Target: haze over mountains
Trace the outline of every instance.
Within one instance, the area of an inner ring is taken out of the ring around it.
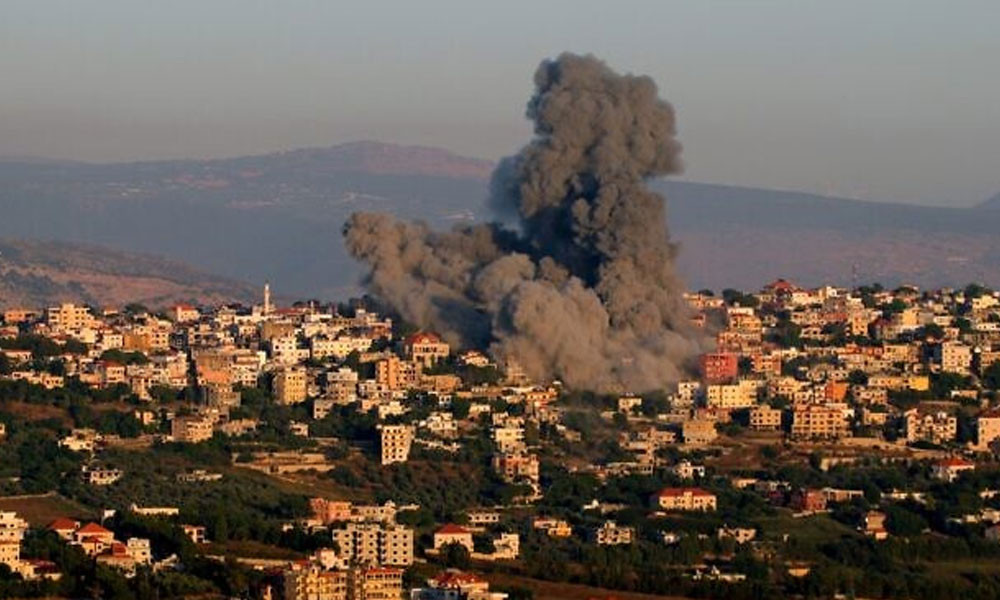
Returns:
[[[268,279],[284,295],[332,299],[355,293],[361,269],[345,255],[340,229],[348,214],[360,209],[388,212],[446,227],[457,222],[491,218],[485,205],[491,163],[435,149],[360,142],[331,147],[217,160],[163,161],[101,165],[74,162],[0,159],[0,237],[81,242],[104,245],[117,250],[157,254],[229,278],[217,291],[239,280],[257,285]],[[679,267],[692,288],[756,287],[779,276],[807,284],[881,281],[889,285],[906,282],[927,286],[962,285],[972,280],[1000,286],[1000,209],[997,197],[978,208],[933,208],[822,197],[798,193],[659,180],[653,184],[667,195],[669,228],[682,246]],[[13,295],[18,284],[0,269],[0,294]]]

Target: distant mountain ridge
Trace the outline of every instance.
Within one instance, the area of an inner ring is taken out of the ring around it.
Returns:
[[[1000,193],[997,194],[986,200],[976,207],[980,209],[985,209],[996,210],[1000,209]]]
[[[101,164],[0,162],[0,236],[77,241],[170,257],[239,281],[270,282],[276,290],[290,296],[333,299],[357,292],[361,269],[344,251],[340,228],[354,210],[384,211],[439,227],[492,218],[485,204],[491,163],[432,148],[365,142],[224,159]],[[691,287],[755,287],[782,276],[806,285],[879,281],[889,285],[906,282],[926,286],[963,285],[971,281],[1000,285],[1000,210],[924,207],[833,198],[800,193],[665,180],[651,183],[667,196],[669,228],[681,247],[678,265]]]
[[[179,302],[210,303],[236,301],[247,302],[255,300],[256,291],[248,285],[213,275],[181,263],[153,256],[124,252],[87,244],[0,239],[0,308],[23,307],[43,307],[64,302],[86,303],[98,306],[121,306],[130,302],[139,302],[152,307],[162,307]]]

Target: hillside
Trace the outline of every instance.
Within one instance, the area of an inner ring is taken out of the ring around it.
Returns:
[[[66,301],[103,306],[121,306],[130,302],[139,302],[153,308],[183,301],[200,302],[252,301],[257,291],[247,285],[209,274],[181,263],[153,256],[117,251],[92,245],[0,239],[0,308],[20,306],[38,307]]]
[[[485,206],[490,163],[431,148],[360,142],[345,145],[218,160],[166,161],[101,165],[63,162],[0,160],[0,236],[77,241],[166,256],[242,281],[271,281],[277,292],[300,297],[333,298],[356,292],[360,268],[344,252],[340,231],[345,218],[356,210],[386,211],[443,227],[468,220],[490,218]],[[691,287],[756,287],[780,275],[806,284],[880,281],[886,284],[909,282],[925,286],[962,285],[973,280],[1000,286],[1000,210],[934,208],[841,199],[798,193],[672,181],[654,183],[667,194],[670,231],[681,244],[680,267]]]
[[[1000,209],[1000,192],[986,200],[977,207],[983,209],[997,210]]]

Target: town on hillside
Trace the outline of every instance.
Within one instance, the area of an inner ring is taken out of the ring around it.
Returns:
[[[494,359],[487,348],[461,348],[390,315],[368,298],[330,305],[308,302],[275,307],[268,287],[257,306],[96,307],[72,305],[7,308],[0,326],[0,597],[231,597],[279,600],[518,600],[530,598],[744,598],[803,597],[998,598],[1000,582],[1000,293],[976,284],[960,289],[800,287],[781,279],[754,293],[729,289],[686,294],[692,324],[714,349],[691,360],[689,377],[666,389],[599,394],[528,378],[529,366]]]

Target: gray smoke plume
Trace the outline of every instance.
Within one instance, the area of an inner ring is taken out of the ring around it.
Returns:
[[[542,63],[535,74],[536,92],[528,103],[527,116],[534,122],[535,138],[516,155],[503,161],[493,175],[490,201],[495,210],[518,217],[518,232],[495,224],[460,227],[448,232],[434,232],[422,223],[405,223],[383,214],[357,213],[344,225],[348,251],[371,266],[365,285],[407,319],[463,347],[487,348],[498,359],[514,358],[535,379],[559,378],[569,387],[607,392],[652,390],[679,380],[702,343],[690,326],[682,285],[674,269],[675,248],[666,229],[664,199],[646,187],[646,179],[681,171],[673,108],[658,98],[655,84],[649,77],[617,74],[594,57],[565,54]]]

